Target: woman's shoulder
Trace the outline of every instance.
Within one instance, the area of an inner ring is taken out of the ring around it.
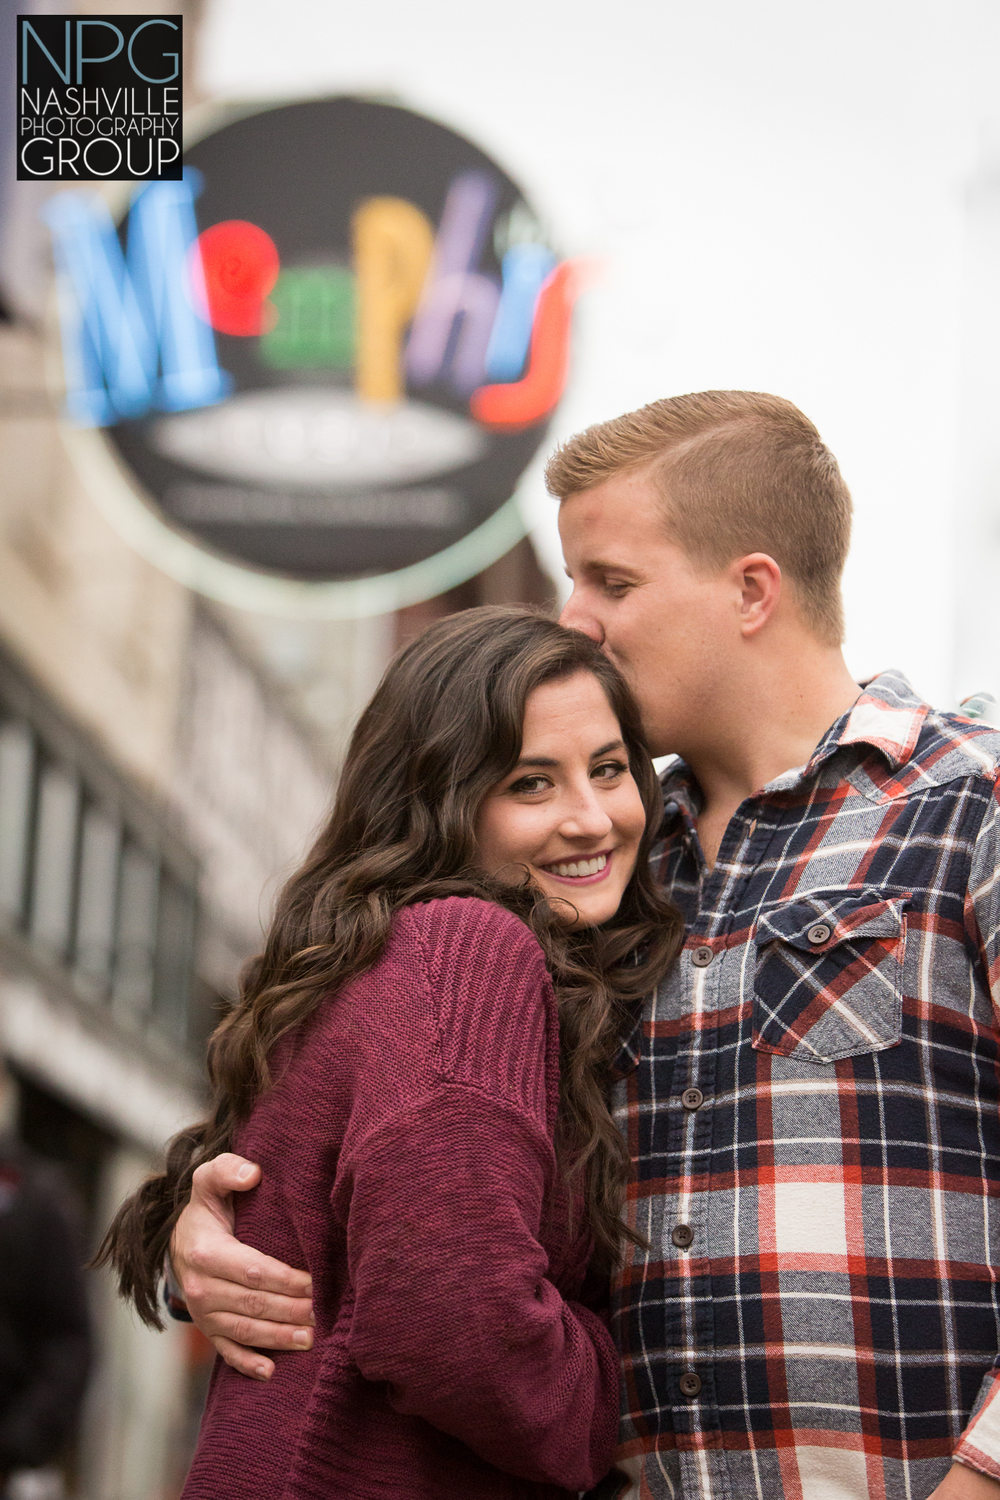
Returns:
[[[400,932],[406,931],[420,947],[427,985],[438,1023],[437,1064],[440,1077],[500,1091],[545,1114],[546,1058],[558,1055],[558,1023],[552,986],[540,944],[520,918],[494,903],[475,897],[447,897],[408,907],[401,913]]]
[[[476,896],[449,896],[415,904],[402,909],[398,916],[400,928],[412,934],[420,941],[428,956],[461,955],[472,961],[498,957],[502,950],[514,950],[521,962],[528,960],[544,969],[544,956],[538,940],[519,916],[496,903]]]

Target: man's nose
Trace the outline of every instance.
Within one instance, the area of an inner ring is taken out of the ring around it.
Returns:
[[[559,622],[567,628],[579,631],[587,635],[599,644],[603,644],[604,636],[603,629],[586,606],[575,588],[560,613]]]

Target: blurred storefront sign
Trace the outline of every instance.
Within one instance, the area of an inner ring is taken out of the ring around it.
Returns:
[[[63,353],[72,448],[93,481],[92,492],[140,551],[191,586],[249,609],[327,616],[380,613],[440,592],[489,564],[522,534],[513,491],[540,444],[566,382],[573,304],[583,279],[579,262],[557,260],[516,183],[480,150],[446,127],[398,106],[345,98],[293,104],[230,120],[187,150],[183,181],[142,186],[119,228],[100,200],[68,191],[47,205],[59,274]]]

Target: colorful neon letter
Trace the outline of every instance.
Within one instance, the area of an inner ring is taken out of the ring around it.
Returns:
[[[491,279],[474,271],[495,209],[497,193],[495,181],[484,173],[472,171],[459,174],[450,184],[435,245],[433,267],[416,314],[407,347],[407,371],[417,385],[429,384],[450,374],[453,388],[466,395],[484,379],[486,354],[499,300],[499,289]],[[453,331],[459,319],[462,325],[449,360]]]
[[[67,413],[81,425],[107,425],[125,417],[138,416],[154,405],[174,411],[220,401],[229,388],[229,377],[218,368],[211,331],[194,310],[188,257],[197,233],[193,204],[196,178],[186,172],[183,182],[150,183],[136,194],[130,212],[126,264],[110,214],[100,198],[71,192],[54,195],[42,210],[53,234],[67,384]]]
[[[503,288],[486,355],[485,374],[489,380],[499,382],[516,381],[521,374],[529,348],[535,310],[540,290],[556,263],[556,257],[545,246],[532,242],[514,244],[508,249],[502,260]]]
[[[362,203],[352,217],[353,254],[357,279],[358,339],[355,380],[358,393],[366,401],[386,403],[399,401],[406,394],[401,357],[403,332],[419,301],[433,253],[433,231],[429,220],[415,205],[396,197],[373,197]]]
[[[475,391],[470,399],[470,412],[475,419],[493,429],[513,431],[529,427],[551,411],[562,395],[568,371],[570,337],[573,305],[582,287],[584,262],[572,259],[558,265],[545,282],[539,294],[532,332],[528,367],[523,379],[512,383],[486,385]]]
[[[276,323],[261,339],[260,353],[265,362],[276,368],[331,368],[348,369],[354,364],[356,349],[356,298],[354,273],[344,265],[295,267],[282,271],[271,294],[271,301],[277,312]]]
[[[247,337],[260,335],[269,325],[268,313],[274,314],[265,300],[277,281],[280,265],[277,247],[264,230],[247,221],[229,220],[212,225],[198,237],[197,246],[201,261],[207,305],[207,319],[215,329],[226,334]]]

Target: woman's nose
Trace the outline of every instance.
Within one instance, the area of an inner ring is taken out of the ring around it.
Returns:
[[[587,793],[576,796],[567,809],[559,830],[567,837],[583,838],[601,838],[610,832],[613,826],[613,821],[594,793],[588,788]]]

